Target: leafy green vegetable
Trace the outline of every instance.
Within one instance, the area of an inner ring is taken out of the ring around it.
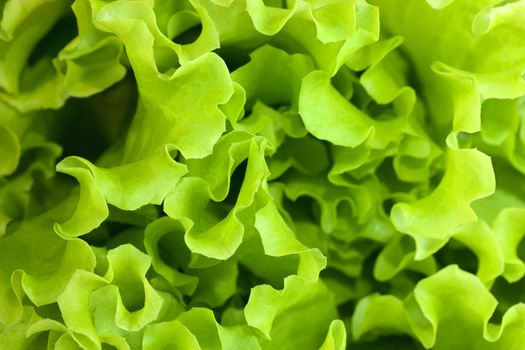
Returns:
[[[525,346],[525,245],[525,0],[240,0],[1,0],[0,41],[0,349],[254,349],[447,349],[523,350]]]

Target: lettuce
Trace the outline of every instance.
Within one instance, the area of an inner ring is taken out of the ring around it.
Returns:
[[[162,0],[1,0],[0,43],[0,349],[254,349],[447,349],[521,350],[525,348],[524,278],[525,274],[525,40],[525,0]]]

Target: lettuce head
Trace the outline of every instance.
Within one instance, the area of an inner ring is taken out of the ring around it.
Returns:
[[[525,350],[525,34],[525,0],[3,0],[0,9],[0,349],[237,350],[392,350],[396,349],[487,350]]]

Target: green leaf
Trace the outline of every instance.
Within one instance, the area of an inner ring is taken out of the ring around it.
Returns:
[[[391,217],[393,223],[398,230],[413,237],[416,243],[416,259],[421,260],[431,255],[443,246],[453,234],[455,229],[463,224],[476,221],[477,217],[470,205],[473,201],[487,196],[493,193],[495,188],[495,181],[490,160],[487,156],[476,150],[448,150],[447,171],[436,189],[428,196],[412,203],[398,203],[392,208]]]
[[[331,322],[336,316],[333,300],[323,283],[312,283],[296,276],[291,276],[285,279],[284,289],[276,290],[267,285],[258,286],[253,289],[245,309],[246,320],[250,326],[259,329],[267,338],[262,344],[262,348],[275,348],[288,349],[297,348],[314,349],[320,347]],[[296,322],[299,318],[302,322]]]

